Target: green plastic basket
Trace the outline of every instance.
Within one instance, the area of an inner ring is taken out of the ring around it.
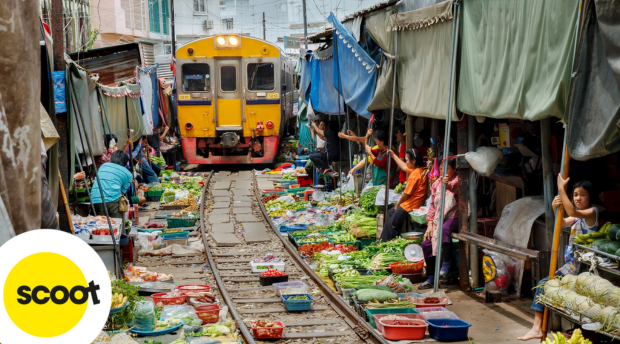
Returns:
[[[390,308],[386,309],[366,309],[365,311],[367,315],[369,323],[376,329],[376,325],[375,320],[373,315],[376,314],[416,314],[418,313],[415,309],[411,308]]]
[[[168,228],[189,227],[194,226],[196,221],[199,219],[195,218],[191,218],[187,216],[179,217],[172,217],[166,216],[165,219],[167,220]]]
[[[336,242],[332,239],[329,239],[329,243],[335,245],[339,244],[342,245],[353,245],[359,250],[361,246],[361,244],[359,240],[358,241],[340,242]]]

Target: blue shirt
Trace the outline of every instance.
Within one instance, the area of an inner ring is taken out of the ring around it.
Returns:
[[[135,146],[133,151],[132,152],[132,158],[135,159],[140,159],[144,158],[143,147],[143,145],[141,144],[137,144],[139,145]]]
[[[122,196],[122,192],[124,192],[130,187],[132,179],[132,174],[124,167],[112,162],[108,162],[103,164],[98,171],[98,173],[106,203],[118,200]],[[97,180],[95,180],[91,193],[91,201],[95,204],[103,203],[101,197]]]

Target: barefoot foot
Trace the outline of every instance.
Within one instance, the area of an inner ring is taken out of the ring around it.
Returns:
[[[521,337],[516,338],[521,341],[526,341],[534,339],[542,338],[542,331],[539,329],[531,329],[527,334]]]

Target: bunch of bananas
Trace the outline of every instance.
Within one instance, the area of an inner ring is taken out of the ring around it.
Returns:
[[[123,306],[127,303],[128,299],[126,295],[125,297],[122,293],[114,293],[111,303],[111,309],[118,308]]]
[[[561,332],[551,333],[553,340],[549,337],[547,337],[543,344],[592,344],[591,341],[583,337],[581,329],[575,329],[572,336],[570,340],[567,341],[565,337]]]
[[[609,224],[605,224],[599,231],[593,233],[587,234],[583,234],[575,236],[574,241],[575,239],[575,243],[588,246],[591,244],[595,241],[601,239],[606,239],[607,237],[607,232],[608,230],[611,226]]]

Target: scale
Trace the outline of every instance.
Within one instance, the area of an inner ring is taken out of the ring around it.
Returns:
[[[418,261],[424,259],[424,256],[423,251],[421,246],[417,244],[410,244],[406,246],[404,250],[404,254],[407,260],[412,261]]]
[[[320,202],[324,200],[325,198],[325,191],[324,193],[325,186],[323,185],[315,185],[312,187],[315,191],[312,194],[312,200],[318,202]]]

